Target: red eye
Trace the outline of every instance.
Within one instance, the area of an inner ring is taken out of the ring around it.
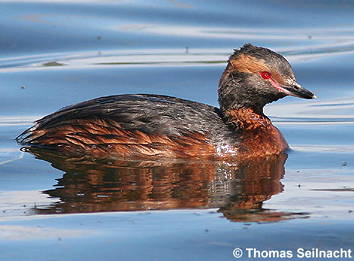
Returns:
[[[271,73],[266,71],[262,71],[264,72],[260,72],[261,77],[264,79],[270,79],[271,77]]]

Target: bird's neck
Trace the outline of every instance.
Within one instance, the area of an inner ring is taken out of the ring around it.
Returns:
[[[221,110],[224,111],[232,110],[236,110],[244,108],[248,108],[259,114],[263,114],[263,108],[267,102],[263,97],[258,96],[253,92],[252,87],[247,85],[244,81],[244,77],[241,75],[235,75],[235,73],[230,74],[227,70],[221,78],[218,90],[218,98]]]
[[[223,112],[226,122],[233,125],[236,125],[237,129],[242,130],[253,130],[262,128],[266,128],[273,125],[272,124],[270,120],[270,119],[266,117],[263,113],[260,113],[251,108],[240,108],[238,109],[233,109],[227,110]]]

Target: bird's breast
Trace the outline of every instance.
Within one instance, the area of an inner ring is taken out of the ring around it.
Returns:
[[[242,109],[226,112],[229,119],[238,127],[238,131],[237,140],[238,138],[237,147],[233,149],[237,151],[237,158],[246,158],[280,154],[288,148],[288,145],[281,133],[271,122],[266,116],[255,113],[250,109]]]

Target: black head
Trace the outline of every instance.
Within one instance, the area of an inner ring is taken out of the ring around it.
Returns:
[[[283,56],[268,49],[254,46],[250,44],[246,44],[240,50],[235,50],[234,54],[230,56],[227,67],[221,78],[219,86],[219,101],[222,111],[233,109],[246,108],[252,108],[257,112],[261,113],[265,104],[275,101],[288,95],[295,96],[302,98],[309,99],[315,98],[314,94],[300,86],[297,82],[292,69],[289,63]]]

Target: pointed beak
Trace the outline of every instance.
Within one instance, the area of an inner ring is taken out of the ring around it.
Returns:
[[[308,99],[313,99],[317,98],[312,92],[306,89],[301,87],[302,86],[295,81],[293,81],[287,85],[282,85],[281,87],[287,91],[285,92],[289,95],[301,98]]]

